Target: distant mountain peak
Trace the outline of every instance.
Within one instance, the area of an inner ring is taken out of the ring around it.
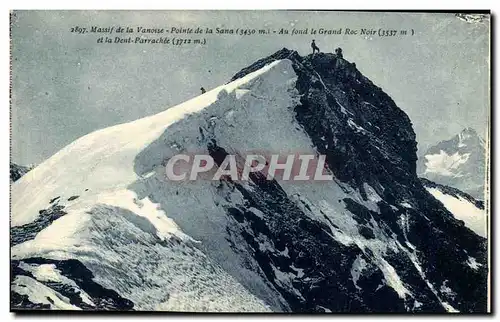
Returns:
[[[417,166],[419,175],[435,182],[445,185],[457,188],[479,199],[484,200],[484,188],[485,146],[484,141],[479,135],[475,129],[468,127],[457,134],[448,140],[444,140],[428,148],[420,157]]]

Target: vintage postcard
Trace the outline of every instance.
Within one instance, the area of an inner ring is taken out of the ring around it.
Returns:
[[[11,121],[10,306],[12,311],[55,310],[274,313],[284,312],[301,313],[490,313],[490,145],[490,12],[204,11],[17,11],[10,12],[11,76]]]

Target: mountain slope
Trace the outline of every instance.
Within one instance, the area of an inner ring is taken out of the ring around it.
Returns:
[[[349,62],[332,54],[301,57],[296,52],[284,49],[238,72],[229,83],[157,115],[92,133],[72,143],[15,183],[12,188],[12,268],[20,272],[12,277],[13,292],[19,300],[12,306],[22,308],[37,306],[103,309],[111,308],[204,311],[383,312],[396,311],[456,311],[473,312],[486,310],[486,240],[467,228],[427,191],[416,175],[416,143],[410,120],[382,90],[374,85]],[[219,166],[227,153],[241,155],[254,150],[284,154],[289,153],[324,154],[335,181],[300,183],[262,179],[262,173],[252,173],[248,182],[225,179],[218,181],[174,182],[165,179],[165,162],[177,154],[209,153]],[[87,283],[77,283],[75,270],[65,269],[67,261],[78,261],[78,272],[85,271]],[[104,299],[86,289],[93,282],[106,290]],[[58,273],[35,275],[32,271],[47,272],[47,264]],[[75,290],[82,289],[87,295],[74,299]],[[50,293],[50,301],[39,295]],[[110,308],[95,303],[111,303]],[[71,287],[61,288],[62,280]],[[55,275],[61,280],[54,287]]]
[[[437,183],[457,188],[481,200],[484,200],[485,168],[485,153],[486,153],[484,141],[473,128],[467,128],[449,140],[442,141],[431,147],[423,154],[418,163],[419,175]]]
[[[473,197],[457,189],[432,182],[426,179],[422,178],[423,183],[426,189],[448,209],[457,219],[462,220],[467,227],[471,229],[479,235],[487,238],[487,214],[484,207],[484,202],[473,198]]]

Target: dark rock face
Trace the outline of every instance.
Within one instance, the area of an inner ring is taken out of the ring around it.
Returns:
[[[114,291],[103,287],[94,281],[92,272],[85,267],[80,261],[72,259],[68,260],[54,260],[42,258],[28,258],[20,260],[11,260],[11,283],[15,282],[16,277],[21,276],[25,276],[37,281],[63,296],[69,299],[69,303],[84,310],[133,310],[133,303],[129,300],[124,298]],[[25,264],[36,267],[40,265],[51,264],[55,266],[54,268],[59,271],[61,275],[74,283],[68,283],[40,280],[35,277],[28,271],[20,267],[20,264]],[[13,291],[11,294],[11,309],[15,311],[29,309],[33,310],[50,309],[50,305],[46,304],[31,302],[27,296]],[[85,301],[82,296],[82,291],[85,292],[92,304]],[[46,298],[51,304],[55,301],[49,297]]]
[[[417,160],[415,135],[408,117],[394,102],[391,98],[358,71],[351,63],[330,53],[320,53],[303,57],[285,48],[270,56],[244,69],[231,79],[234,80],[261,68],[266,64],[279,59],[291,59],[295,71],[299,76],[296,86],[301,96],[301,104],[295,107],[297,121],[304,127],[320,154],[326,155],[329,167],[341,181],[350,183],[363,191],[362,183],[367,183],[376,189],[378,193],[392,200],[397,196],[405,193],[407,185],[414,184]],[[383,192],[379,187],[386,188]]]
[[[301,97],[300,104],[295,107],[296,119],[304,128],[320,153],[326,155],[329,168],[338,179],[358,189],[362,195],[367,196],[362,184],[368,183],[383,198],[378,203],[380,214],[373,213],[353,200],[345,200],[348,209],[360,225],[359,231],[366,239],[373,238],[373,232],[364,223],[373,218],[388,236],[392,236],[401,246],[402,251],[385,257],[410,289],[419,306],[406,305],[402,307],[398,298],[390,296],[381,301],[370,288],[362,289],[358,311],[399,310],[435,312],[444,310],[443,303],[447,303],[462,312],[485,312],[487,304],[487,264],[486,241],[474,233],[457,220],[426,191],[416,173],[416,146],[415,135],[408,116],[398,108],[391,98],[358,71],[354,65],[336,55],[323,53],[301,57],[294,51],[283,49],[268,57],[261,60],[237,73],[232,80],[239,78],[277,59],[289,59],[298,77],[296,87]],[[268,208],[281,214],[292,212],[275,206],[276,197],[269,195],[257,197],[248,195],[249,205],[259,208],[264,214]],[[337,251],[351,260],[360,250],[342,248]],[[465,264],[470,256],[480,263],[480,267],[472,268]],[[328,268],[345,273],[346,268],[337,262]],[[315,234],[307,238],[316,246],[323,243]],[[323,301],[316,298],[308,304],[309,308]],[[298,240],[291,239],[290,249],[298,247]],[[345,287],[352,282],[339,277],[340,282]],[[287,220],[288,225],[299,225],[299,220]],[[338,310],[331,302],[324,307]],[[261,189],[251,189],[254,195],[260,193]],[[239,217],[247,218],[243,209]],[[401,224],[402,215],[407,223]],[[453,292],[445,292],[448,286]],[[320,267],[315,266],[316,270],[321,271]]]
[[[29,171],[33,168],[29,167],[18,165],[14,163],[10,163],[10,179],[11,183],[16,181],[18,180]]]
[[[247,186],[227,180],[223,183],[234,187],[244,196],[247,207],[226,209],[228,215],[236,221],[231,227],[231,233],[240,233],[252,251],[257,262],[267,278],[281,294],[294,312],[325,312],[325,309],[336,312],[384,312],[405,311],[404,303],[393,290],[382,283],[383,276],[378,268],[372,268],[371,275],[362,277],[362,283],[369,284],[362,294],[357,293],[355,284],[351,282],[351,267],[357,256],[364,258],[369,255],[356,246],[344,246],[333,239],[330,227],[313,219],[302,210],[298,206],[283,190],[275,180],[268,181],[261,172],[250,174],[251,184]],[[211,155],[219,166],[227,153],[213,141],[208,146]],[[275,250],[263,250],[259,246],[263,239],[274,246]],[[292,274],[289,284],[276,274]],[[258,214],[250,208],[259,210]],[[286,251],[286,256],[282,254]]]

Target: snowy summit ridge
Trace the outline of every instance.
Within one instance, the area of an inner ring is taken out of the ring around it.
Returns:
[[[13,309],[45,309],[209,311],[372,312],[477,312],[486,310],[486,240],[468,228],[428,192],[417,176],[415,135],[408,117],[389,96],[362,74],[353,64],[335,54],[319,53],[302,57],[295,51],[283,49],[239,71],[230,82],[156,115],[91,133],[75,141],[38,166],[12,185],[11,243],[12,247],[11,305]],[[165,161],[180,153],[209,153],[218,165],[227,154],[237,154],[252,150],[292,153],[299,152],[325,155],[334,180],[322,183],[301,183],[262,180],[260,173],[252,173],[248,182],[219,181],[173,182],[165,180]]]

